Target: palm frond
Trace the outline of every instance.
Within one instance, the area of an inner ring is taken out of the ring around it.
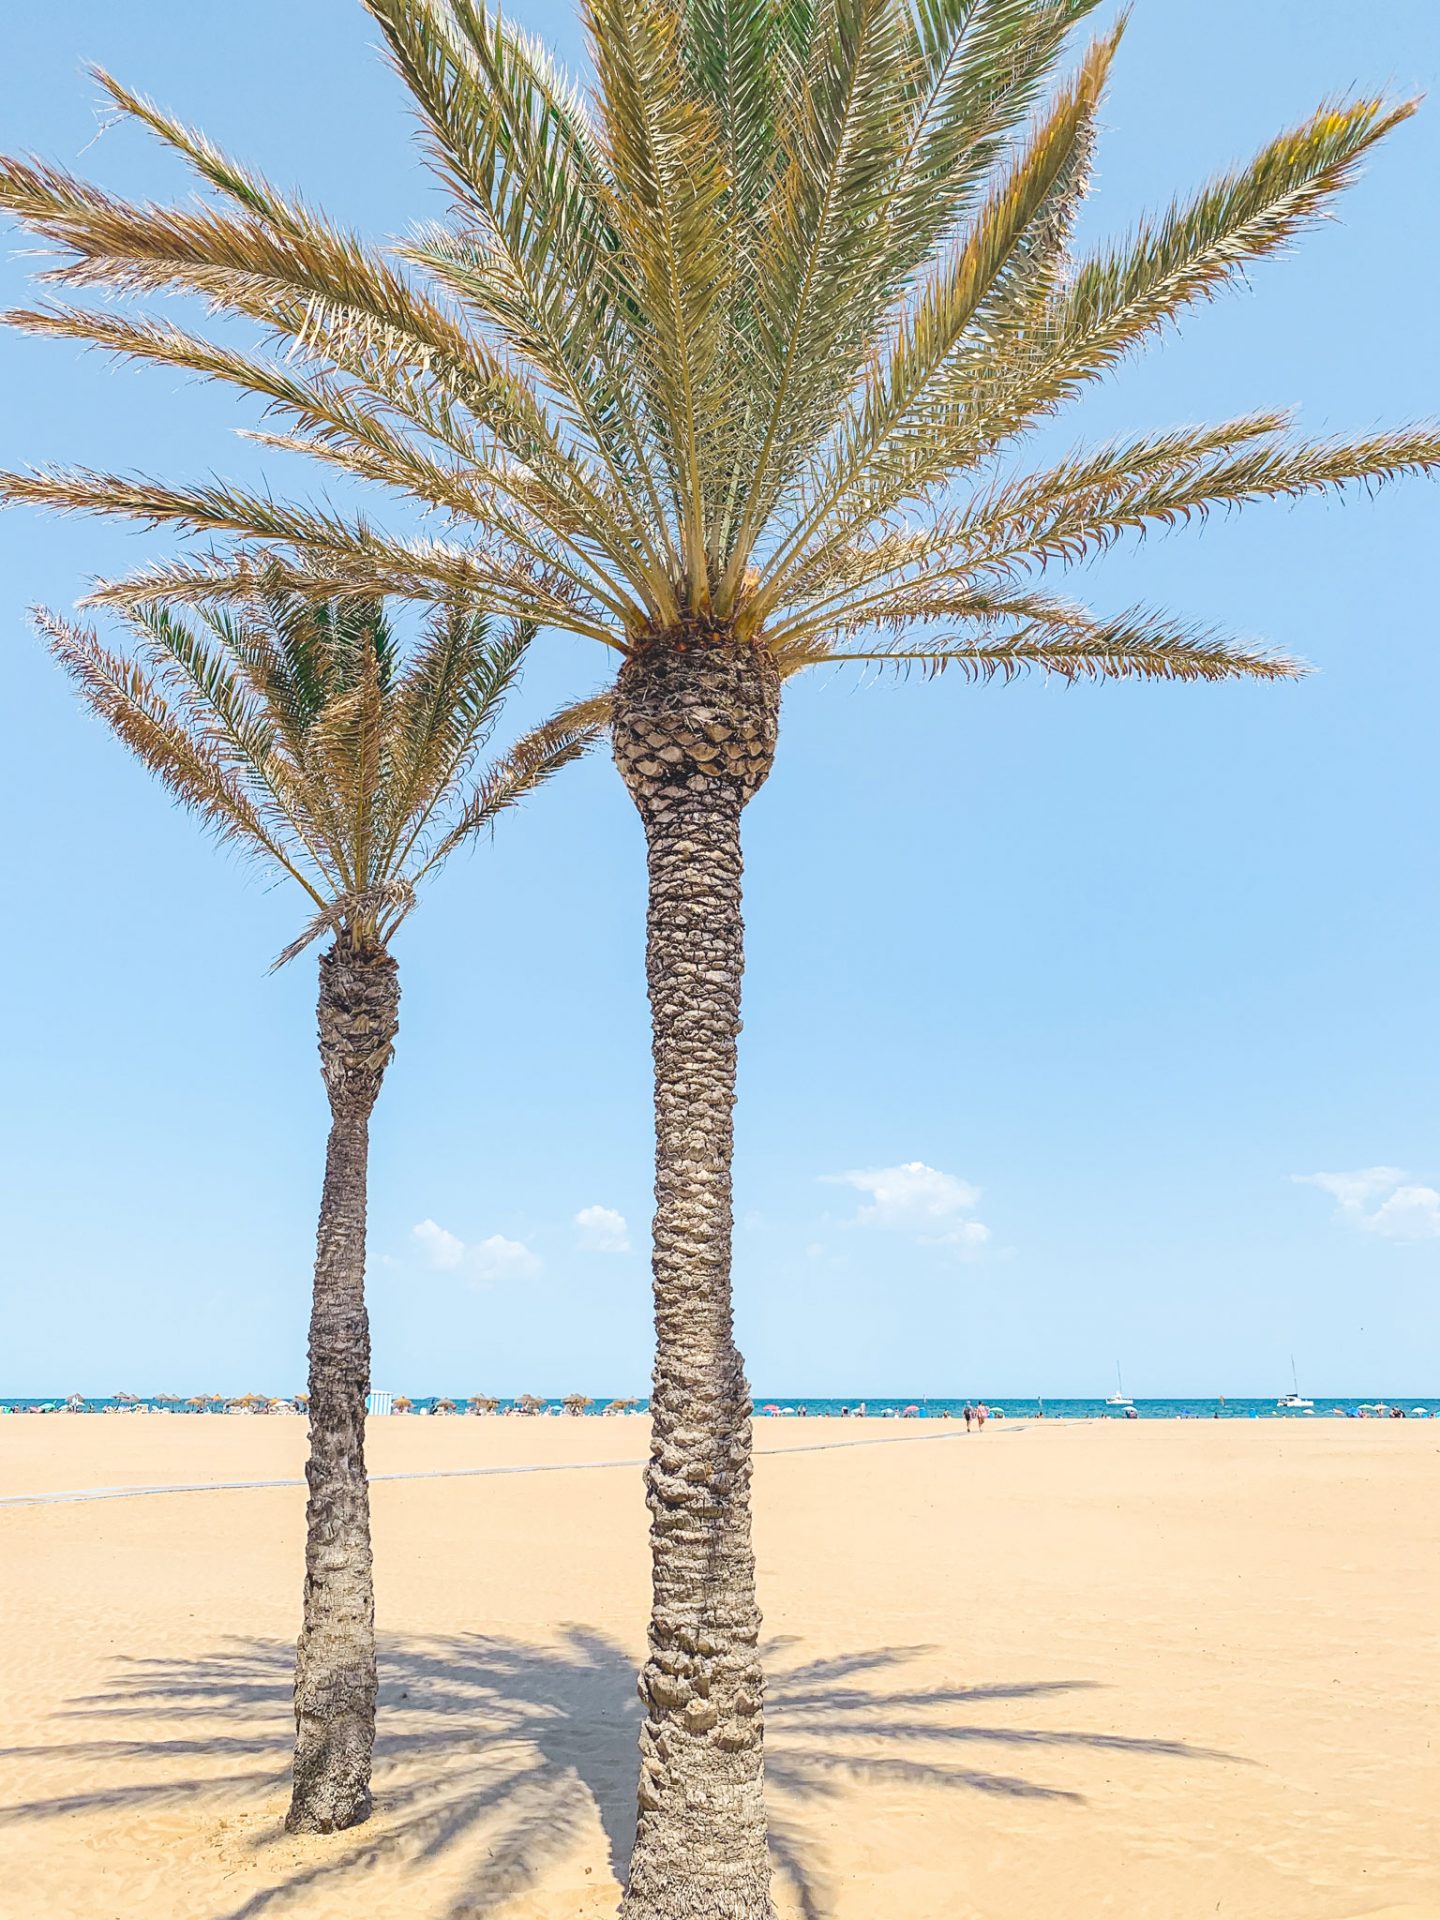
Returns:
[[[127,294],[194,292],[218,310],[248,318],[311,353],[379,380],[394,360],[448,385],[476,420],[512,453],[563,476],[572,464],[539,398],[476,334],[465,330],[359,238],[286,201],[282,218],[127,203],[55,167],[0,157],[0,207],[59,248],[63,257],[40,277],[67,286],[99,286]]]
[[[1133,679],[1179,681],[1217,681],[1238,678],[1267,680],[1294,679],[1308,671],[1303,664],[1280,653],[1234,641],[1208,628],[1181,625],[1138,608],[1108,620],[1090,617],[1077,608],[1067,622],[1040,621],[1000,635],[956,636],[915,643],[879,645],[869,649],[831,648],[817,643],[795,645],[780,656],[783,672],[819,665],[865,663],[933,677],[953,669],[969,681],[1011,680],[1030,670],[1068,680]]]
[[[723,595],[733,601],[754,545],[800,448],[811,447],[868,351],[885,292],[886,235],[882,225],[869,217],[904,148],[909,49],[904,16],[891,0],[825,0],[820,55],[809,62],[804,84],[792,90],[778,140],[786,161],[760,213],[754,263],[754,366],[756,427],[734,455],[745,467]]]
[[[199,815],[219,839],[249,855],[273,861],[318,901],[323,878],[306,871],[305,861],[270,831],[242,781],[212,740],[189,726],[139,660],[105,647],[93,630],[79,627],[44,608],[35,608],[32,616],[51,653],[75,686],[82,700],[157,777],[183,806]]]
[[[432,725],[421,714],[497,640],[466,642],[451,617],[558,626],[621,651],[702,611],[772,651],[782,671],[876,639],[886,660],[949,661],[983,672],[1264,672],[1266,656],[1149,616],[1102,622],[1041,592],[1037,581],[1121,539],[1253,501],[1381,482],[1440,466],[1440,430],[1424,427],[1307,444],[1274,415],[1128,439],[1025,472],[1014,443],[1201,300],[1213,298],[1324,215],[1376,143],[1414,109],[1368,97],[1332,104],[1122,239],[1075,258],[1074,222],[1089,185],[1099,105],[1118,34],[1103,35],[1061,79],[1065,47],[1099,0],[585,0],[598,86],[588,102],[532,40],[479,0],[368,0],[452,198],[450,217],[389,251],[334,223],[132,89],[102,74],[109,101],[187,161],[206,192],[197,205],[136,204],[34,159],[0,159],[0,207],[52,250],[51,282],[133,296],[199,295],[217,327],[56,304],[11,315],[14,324],[222,382],[264,409],[257,436],[436,516],[444,538],[402,538],[363,516],[214,481],[191,486],[84,470],[0,477],[7,498],[171,527],[199,543],[91,595],[131,615],[151,602],[196,610],[191,688],[178,642],[158,681],[186,723],[212,669],[235,675],[237,705],[209,746],[228,773],[263,736],[296,810],[309,781],[314,846],[365,841],[370,874],[398,828],[472,776],[462,719]],[[306,628],[314,609],[369,599],[441,607],[419,680],[363,641],[348,612]],[[261,334],[254,351],[218,327],[238,318]],[[952,645],[928,637],[947,620],[967,629]],[[414,735],[386,718],[408,697]],[[359,808],[381,786],[391,813]],[[426,812],[421,841],[445,830]]]
[[[956,368],[953,385],[968,407],[967,427],[952,455],[971,463],[1072,398],[1082,385],[1112,370],[1124,357],[1198,300],[1211,299],[1242,278],[1250,263],[1283,251],[1353,180],[1366,153],[1416,110],[1414,100],[1393,104],[1369,97],[1321,108],[1311,119],[1268,144],[1246,168],[1220,178],[1188,202],[1175,202],[1159,220],[1142,223],[1128,239],[1078,262],[1068,286],[1053,306],[1044,336],[1017,354],[988,360],[981,350]]]
[[[919,267],[947,234],[1002,157],[1016,129],[1032,109],[1070,33],[1099,6],[1101,0],[917,0],[911,9],[916,53],[906,146],[887,194],[893,276],[899,281]]]
[[[918,440],[920,471],[928,478],[945,431],[943,415],[937,422],[937,390],[956,351],[993,303],[1003,326],[1011,293],[1006,281],[1016,273],[1046,293],[1053,259],[1052,239],[1063,243],[1088,172],[1095,116],[1120,36],[1120,29],[1093,44],[1070,84],[1062,90],[998,180],[967,233],[918,291],[912,306],[901,317],[803,493],[796,525],[769,564],[753,610],[759,619],[785,596],[789,583],[789,562],[812,563],[811,533],[826,528],[822,552],[874,515],[877,508],[910,490]],[[847,494],[858,496],[847,514],[843,505]],[[1041,254],[1041,277],[1035,275],[1037,243]],[[981,326],[981,333],[993,339],[997,328]]]
[[[391,850],[406,860],[438,809],[443,809],[493,734],[507,698],[516,685],[536,632],[533,623],[514,622],[493,638],[488,620],[458,606],[439,610],[399,689],[394,732],[399,761],[389,806]]]
[[[1263,500],[1297,499],[1311,493],[1340,490],[1357,483],[1376,488],[1403,476],[1440,471],[1440,429],[1424,427],[1306,444],[1276,439],[1261,418],[1243,446],[1232,422],[1218,429],[1164,436],[1078,458],[999,491],[950,523],[951,552],[972,572],[1033,570],[1058,563],[1073,565],[1105,549],[1128,534],[1141,535],[1155,526],[1170,528],[1208,517],[1211,512]]]
[[[714,111],[688,87],[676,13],[667,0],[585,0],[585,13],[599,85],[600,135],[610,175],[609,213],[629,264],[641,347],[633,371],[649,400],[650,415],[663,430],[678,521],[678,546],[690,604],[703,607],[709,592],[706,510],[709,472],[728,439],[729,411],[721,373],[727,358],[729,253],[724,213],[727,185],[720,128]]]
[[[329,929],[369,947],[385,946],[415,903],[417,886],[454,848],[579,755],[597,737],[607,709],[603,699],[567,709],[497,758],[471,786],[470,774],[498,722],[535,631],[514,625],[494,638],[485,617],[459,604],[434,610],[427,634],[408,654],[398,641],[381,600],[352,593],[326,602],[295,595],[275,569],[252,580],[249,600],[202,610],[198,627],[169,607],[143,606],[127,614],[128,648],[110,649],[95,634],[40,610],[36,622],[84,700],[188,808],[198,812],[218,834],[298,880],[317,910],[275,964],[284,964]]]
[[[430,873],[467,840],[492,827],[500,816],[589,750],[602,735],[609,718],[609,700],[603,697],[567,707],[515,744],[476,785],[452,826],[438,841],[419,870],[422,875]]]

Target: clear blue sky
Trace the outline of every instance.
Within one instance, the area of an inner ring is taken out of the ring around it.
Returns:
[[[1288,1386],[1290,1351],[1312,1391],[1434,1391],[1440,1378],[1440,1045],[1437,1041],[1440,664],[1431,587],[1439,495],[1418,483],[1366,503],[1269,509],[1109,559],[1080,584],[1102,606],[1150,598],[1303,653],[1323,670],[1298,688],[1076,688],[815,680],[788,695],[779,768],[747,817],[749,962],[737,1173],[736,1299],[752,1379],[762,1392],[1086,1393],[1107,1387],[1118,1356],[1133,1394],[1266,1392]],[[14,513],[0,517],[7,904],[0,1392],[291,1389],[302,1382],[309,1268],[325,1123],[313,1038],[313,957],[267,977],[303,908],[220,856],[74,704],[25,627],[29,602],[71,603],[89,575],[136,562],[156,543],[115,528]],[[643,1391],[648,1375],[649,1090],[640,830],[611,766],[597,759],[445,875],[401,937],[401,1043],[374,1128],[371,1273],[377,1384],[414,1391]],[[3,144],[34,149],[128,192],[174,192],[178,177],[133,130],[96,136],[94,59],[378,238],[438,210],[370,24],[353,0],[256,0],[241,10],[158,0],[59,0],[10,22],[0,92]],[[1435,413],[1440,100],[1394,136],[1333,222],[1108,386],[1060,439],[1296,403],[1316,433]],[[1335,89],[1433,87],[1440,67],[1440,14],[1430,0],[1139,0],[1110,101],[1089,231],[1099,234],[1240,156]],[[45,343],[0,337],[0,458],[253,477],[266,458],[233,434],[249,417],[233,398]],[[530,708],[597,682],[593,651],[547,639],[529,679]],[[519,14],[572,58],[578,42],[568,6],[521,0]],[[25,295],[26,264],[10,244],[0,268],[6,305]]]

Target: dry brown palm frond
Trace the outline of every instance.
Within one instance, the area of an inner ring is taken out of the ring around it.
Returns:
[[[1073,608],[1063,618],[1053,614],[999,634],[984,632],[878,645],[864,650],[804,641],[793,642],[779,655],[783,670],[792,673],[812,666],[861,663],[934,677],[953,669],[969,681],[1011,680],[1030,670],[1069,680],[1124,678],[1176,681],[1215,681],[1239,677],[1274,680],[1299,678],[1309,671],[1303,663],[1274,651],[1239,642],[1202,626],[1181,627],[1140,607],[1106,620]]]

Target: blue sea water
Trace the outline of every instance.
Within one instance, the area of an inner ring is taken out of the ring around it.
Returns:
[[[1136,1399],[1135,1412],[1140,1419],[1191,1419],[1314,1418],[1356,1414],[1362,1406],[1402,1407],[1407,1416],[1418,1410],[1440,1419],[1440,1397],[1370,1392],[1349,1396],[1314,1396],[1314,1414],[1279,1409],[1274,1399]],[[759,1417],[823,1417],[864,1412],[872,1417],[957,1418],[962,1414],[963,1399],[911,1399],[883,1396],[801,1398],[755,1395],[755,1408]],[[113,1397],[61,1396],[0,1398],[0,1413],[43,1410],[99,1412],[132,1410],[165,1411],[184,1414],[224,1412],[224,1402],[216,1400],[196,1409],[182,1400],[165,1403],[141,1395],[132,1404]],[[1098,1399],[1044,1399],[1001,1395],[984,1396],[992,1412],[1007,1419],[1123,1419],[1124,1411]],[[419,1415],[434,1412],[438,1397],[414,1397],[412,1410]],[[544,1412],[558,1412],[563,1404],[558,1397],[541,1401]],[[608,1402],[598,1396],[588,1412],[593,1416],[602,1414]],[[498,1411],[513,1412],[517,1402],[501,1398]],[[649,1402],[642,1398],[626,1403],[643,1412]]]

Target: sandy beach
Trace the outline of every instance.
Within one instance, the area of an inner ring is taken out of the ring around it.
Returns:
[[[1440,1753],[1436,1746],[1440,1432],[1422,1423],[1284,1422],[1008,1425],[971,1438],[950,1425],[760,1422],[756,1529],[770,1668],[770,1773],[780,1905],[785,1920],[1209,1920],[1434,1920],[1440,1913]],[[0,1507],[0,1910],[8,1920],[225,1920],[400,1913],[414,1920],[591,1920],[613,1912],[631,1829],[638,1660],[647,1601],[646,1517],[636,1468],[646,1446],[643,1420],[408,1419],[371,1423],[372,1472],[453,1476],[379,1481],[374,1492],[382,1694],[373,1819],[351,1834],[305,1843],[283,1837],[290,1648],[297,1622],[304,1492],[286,1486]],[[0,1494],[300,1477],[306,1434],[301,1419],[59,1416],[0,1420]]]

